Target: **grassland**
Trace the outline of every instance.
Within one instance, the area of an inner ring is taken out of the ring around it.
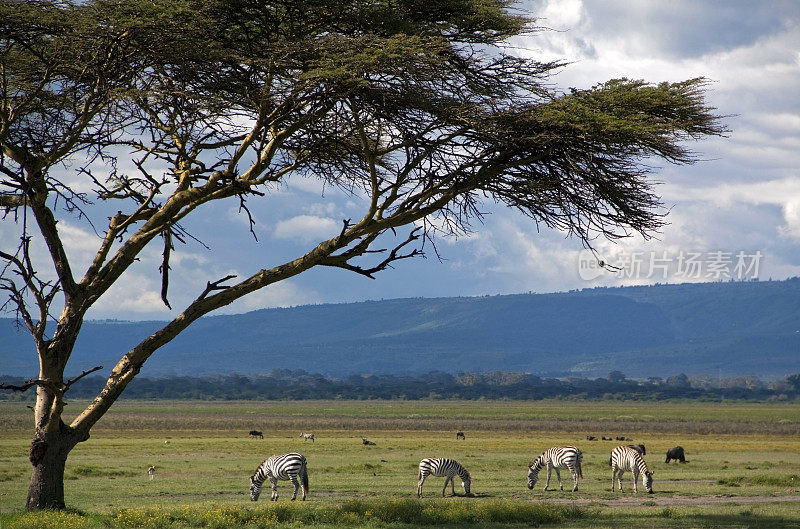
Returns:
[[[728,527],[779,528],[800,526],[800,407],[791,404],[582,402],[346,401],[274,402],[119,402],[93,431],[91,440],[76,447],[68,462],[65,486],[70,512],[29,515],[22,512],[29,479],[28,453],[30,412],[22,403],[0,403],[0,525],[3,529],[37,527],[162,527],[391,526],[445,525],[515,527],[538,525],[545,527]],[[246,479],[269,454],[297,450],[308,457],[311,488],[309,502],[290,504],[290,484],[279,486],[280,502],[249,502]],[[649,466],[655,470],[655,495],[633,494],[628,474],[624,494],[611,493],[608,452],[618,442],[585,440],[587,433],[598,437],[624,435],[647,445]],[[564,474],[566,492],[558,491],[555,474],[549,492],[542,491],[543,480],[533,492],[525,488],[525,465],[546,447],[572,443],[584,450],[584,478],[577,493],[570,493],[571,478]],[[416,500],[416,465],[423,456],[444,455],[458,459],[472,472],[474,498],[441,498],[442,478],[427,479],[424,500]],[[690,463],[665,465],[663,452],[676,444],[685,447]],[[313,443],[299,438],[300,431],[313,431],[318,439]],[[158,468],[155,480],[149,482],[146,470],[153,463]],[[249,439],[249,429],[263,430],[265,439]],[[457,429],[465,430],[467,441],[455,440]],[[377,446],[363,446],[361,437],[372,439]],[[77,414],[81,403],[74,402],[67,408]]]

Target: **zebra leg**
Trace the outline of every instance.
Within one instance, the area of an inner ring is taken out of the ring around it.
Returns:
[[[576,492],[578,489],[578,474],[577,469],[573,468],[574,467],[569,467],[569,469],[571,473],[573,478],[574,486],[572,492]]]
[[[450,482],[452,491],[452,496],[455,496],[455,490],[454,486],[455,476],[454,476],[450,478]]]
[[[558,479],[559,487],[560,485],[560,490],[563,491],[563,486],[562,481],[560,475],[560,471],[558,467],[555,467],[555,471]]]
[[[552,471],[552,467],[549,463],[547,466],[547,478],[544,489],[543,490],[547,491],[548,489],[551,478]]]
[[[277,501],[278,497],[277,486],[277,479],[269,476],[269,480],[271,485],[272,494],[271,495],[271,501]]]
[[[442,497],[445,497],[446,489],[448,482],[453,478],[448,476],[445,480],[444,485],[442,492]]]
[[[300,483],[299,483],[297,475],[291,475],[290,479],[294,488],[293,494],[291,498],[292,501],[295,501],[297,496],[298,489],[300,488]]]
[[[418,497],[421,498],[423,497],[422,492],[422,490],[423,484],[428,474],[424,474],[420,473],[420,475],[418,485]]]
[[[624,469],[619,469],[617,475],[618,485],[620,493],[624,492],[622,486],[622,477],[624,473]]]
[[[634,493],[638,493],[637,487],[637,483],[638,473],[636,469],[632,469],[631,473],[633,477],[633,487]]]

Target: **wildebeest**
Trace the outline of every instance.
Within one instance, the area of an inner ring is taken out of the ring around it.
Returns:
[[[610,437],[602,436],[602,440],[607,441],[609,441],[614,440]]]
[[[262,439],[263,439],[263,432],[255,430],[251,430],[248,435],[252,438],[258,437]]]
[[[587,435],[586,438],[587,440],[592,441],[596,441],[597,439],[597,437],[591,435]]]
[[[456,438],[457,440],[460,439],[465,440],[465,435],[463,431],[458,431],[456,434]]]
[[[679,446],[669,449],[666,453],[666,459],[665,463],[670,463],[671,460],[675,460],[685,463],[689,462],[685,459],[685,453],[683,447]]]
[[[641,454],[642,456],[646,455],[646,449],[644,444],[632,444],[627,446],[635,450]]]
[[[377,444],[373,442],[366,439],[367,438],[362,438],[362,444],[365,445],[374,446]]]
[[[632,439],[625,436],[617,436],[616,435],[615,440],[620,441],[632,441]]]

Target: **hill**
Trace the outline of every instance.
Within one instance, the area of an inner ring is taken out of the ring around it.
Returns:
[[[423,373],[434,370],[452,373],[489,370],[520,371],[546,376],[600,377],[616,369],[631,377],[707,374],[728,377],[755,375],[769,380],[797,372],[800,358],[800,277],[782,281],[685,284],[591,289],[561,293],[449,298],[421,298],[305,306],[203,318],[153,357],[142,370],[146,376],[267,373],[275,369],[300,369],[340,377],[355,373]],[[126,350],[161,326],[158,322],[87,321],[70,362],[75,372],[102,363],[108,370]],[[35,376],[37,364],[28,336],[9,319],[0,319],[0,375]]]

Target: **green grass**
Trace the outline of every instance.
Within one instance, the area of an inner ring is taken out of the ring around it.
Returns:
[[[800,436],[769,431],[772,423],[795,428],[797,411],[781,404],[733,405],[691,403],[680,418],[676,409],[685,403],[469,402],[214,402],[121,402],[93,430],[91,439],[75,447],[67,463],[65,489],[69,511],[62,513],[23,513],[31,467],[27,460],[30,430],[30,413],[21,403],[0,404],[0,528],[151,527],[355,527],[457,526],[462,527],[571,527],[593,529],[624,526],[649,528],[686,527],[798,527],[800,523]],[[247,478],[266,456],[296,450],[308,457],[311,492],[307,502],[289,502],[291,485],[281,482],[279,502],[249,502]],[[617,441],[586,442],[585,435],[626,435],[647,445],[649,467],[655,471],[655,495],[632,494],[630,473],[624,479],[625,494],[611,493],[608,454]],[[546,473],[533,492],[525,487],[526,465],[545,448],[572,443],[584,450],[584,478],[573,495],[569,473],[562,473],[566,492],[559,491],[554,473],[549,492],[542,491]],[[426,480],[423,501],[416,498],[417,465],[422,456],[452,456],[471,470],[475,498],[441,498],[442,478]],[[686,449],[689,464],[664,464],[664,451],[679,444]],[[317,442],[304,442],[299,431],[314,431]],[[249,439],[248,430],[264,430],[265,439]],[[154,463],[159,470],[151,482],[145,470]],[[464,428],[468,439],[457,442],[454,431]],[[646,417],[632,430],[629,417]],[[407,424],[416,420],[429,427],[409,429]],[[376,442],[376,446],[363,446],[362,436]],[[70,402],[70,411],[77,414],[81,404]],[[591,418],[592,413],[607,414],[611,419]],[[701,433],[733,430],[741,433]],[[558,406],[565,420],[558,420]]]

